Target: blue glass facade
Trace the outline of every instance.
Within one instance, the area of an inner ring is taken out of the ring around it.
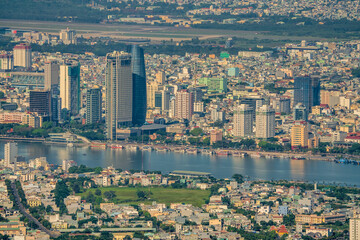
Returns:
[[[309,77],[296,77],[294,83],[294,105],[295,107],[298,103],[302,103],[305,106],[308,111],[310,111],[312,106],[315,106],[320,104],[320,82],[318,79]]]
[[[134,125],[142,125],[145,123],[146,115],[147,104],[146,89],[146,75],[145,68],[144,53],[142,48],[136,45],[132,45],[129,50],[132,56],[132,63],[133,85],[133,117],[132,117]]]

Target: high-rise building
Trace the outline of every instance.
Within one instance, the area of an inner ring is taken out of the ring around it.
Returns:
[[[0,54],[0,70],[12,70],[14,66],[13,55],[7,54]]]
[[[14,52],[14,66],[17,67],[31,68],[32,64],[31,50],[31,46],[27,44],[22,43],[20,44],[15,46],[13,50]]]
[[[275,112],[273,108],[268,105],[263,105],[263,106],[256,110],[256,138],[261,138],[266,139],[271,138],[275,136]]]
[[[146,80],[145,63],[144,58],[144,54],[143,49],[136,45],[131,45],[131,65],[132,69],[133,87],[133,98],[132,123],[136,125],[142,125],[145,123],[147,104],[146,89],[147,91]]]
[[[157,73],[156,76],[156,81],[159,85],[163,85],[165,84],[165,80],[166,76],[164,72],[162,71],[161,71]]]
[[[44,69],[44,75],[45,73],[44,80],[44,89],[46,90],[50,90],[55,86],[59,85],[59,72],[60,68],[58,63],[54,62],[49,62],[45,64]]]
[[[296,77],[294,81],[294,105],[296,105],[299,103],[303,103],[307,110],[310,111],[312,106],[315,106],[320,104],[320,82],[318,78],[312,78],[307,76],[305,77]]]
[[[33,113],[37,113],[38,115],[45,116],[50,116],[51,114],[51,96],[50,91],[46,91],[34,90],[32,91],[30,91],[30,106],[29,111]]]
[[[248,105],[246,104],[242,104],[238,106],[237,106],[235,110],[234,109],[233,129],[233,133],[235,137],[245,137],[252,136],[253,134],[253,115],[254,109]]]
[[[305,106],[301,103],[298,103],[294,108],[293,113],[293,117],[295,121],[307,121],[308,119],[308,111]]]
[[[106,55],[106,61],[106,117],[107,137],[112,140],[117,139],[117,130],[121,126],[128,125],[132,123],[133,97],[133,85],[131,65],[131,55],[125,52],[117,52],[115,51]]]
[[[60,40],[66,45],[73,44],[77,44],[76,32],[74,30],[70,30],[67,28],[68,29],[61,30],[59,34]]]
[[[61,98],[59,96],[53,95],[51,98],[51,121],[55,122],[59,122],[61,119]]]
[[[86,101],[86,122],[87,124],[96,123],[101,121],[102,113],[102,101],[101,88],[94,88],[87,90]]]
[[[17,143],[13,142],[9,142],[5,144],[4,151],[4,162],[6,167],[10,167],[12,163],[15,163],[16,165],[16,157],[18,154],[18,148]]]
[[[296,121],[292,127],[291,130],[291,147],[293,148],[297,148],[299,147],[304,148],[308,147],[308,140],[309,136],[308,131],[308,125],[306,121]]]
[[[150,108],[155,108],[155,93],[158,91],[159,87],[157,83],[153,82],[147,84],[147,107]]]
[[[182,119],[186,119],[190,120],[193,114],[194,100],[193,93],[189,92],[185,90],[182,90],[177,92],[175,100],[175,117],[178,118]]]
[[[354,217],[349,219],[349,240],[360,240],[360,216],[358,214],[354,214]]]
[[[67,64],[60,66],[60,94],[62,109],[67,109],[73,115],[77,115],[79,111],[80,107],[80,64]]]
[[[291,113],[290,102],[290,98],[287,98],[281,97],[273,100],[272,103],[274,109],[276,113],[285,114],[287,115]]]

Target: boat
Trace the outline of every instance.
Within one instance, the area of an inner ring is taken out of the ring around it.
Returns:
[[[304,157],[291,157],[291,160],[306,160],[306,158]]]
[[[234,157],[245,157],[245,153],[237,151],[233,151],[232,154]]]
[[[95,148],[106,149],[106,144],[104,143],[92,142],[90,146],[91,148]]]
[[[72,142],[68,142],[70,143],[67,143],[67,147],[74,147],[74,144]]]
[[[186,153],[191,154],[198,154],[198,149],[188,149],[187,148]]]
[[[202,151],[201,149],[201,154],[206,155],[212,155],[213,153],[213,151],[208,149],[203,149]]]
[[[160,147],[156,148],[157,151],[162,152],[167,152],[168,150],[168,148],[164,147]]]
[[[111,149],[124,149],[124,146],[119,144],[112,144],[108,145]]]
[[[173,151],[177,153],[185,153],[185,149],[183,148],[174,148]]]
[[[152,147],[150,146],[144,146],[140,149],[143,151],[152,151]]]
[[[214,152],[217,154],[215,155],[222,156],[226,156],[230,155],[230,152],[226,150],[221,150]]]
[[[138,150],[138,146],[134,145],[132,145],[128,148],[133,151],[137,151]]]

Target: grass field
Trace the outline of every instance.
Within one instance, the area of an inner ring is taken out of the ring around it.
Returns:
[[[156,187],[147,188],[143,187],[136,187],[132,188],[126,187],[101,187],[100,189],[102,193],[102,197],[104,198],[103,194],[107,191],[115,191],[116,197],[111,200],[111,202],[118,203],[135,204],[144,203],[149,204],[155,201],[159,203],[165,203],[166,205],[170,205],[170,203],[185,203],[200,207],[209,198],[210,191],[206,190],[190,189],[179,189]],[[144,191],[149,191],[152,193],[149,197],[149,199],[144,201],[140,201],[137,196],[137,190]],[[96,189],[90,189],[83,193],[78,194],[83,197],[87,196],[90,192],[94,194]]]

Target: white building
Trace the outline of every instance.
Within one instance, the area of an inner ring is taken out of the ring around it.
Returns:
[[[349,240],[360,240],[360,216],[355,214],[353,219],[352,217],[349,222],[349,236],[350,234]]]
[[[61,39],[63,43],[67,45],[72,44],[77,44],[76,32],[73,30],[69,30],[68,28],[64,30],[61,30],[59,35],[60,41]]]
[[[256,110],[256,138],[260,138],[267,139],[275,136],[275,112],[273,108],[267,105],[263,105],[263,106]]]
[[[12,70],[14,66],[13,57],[12,55],[8,54],[1,54],[0,57],[0,69],[3,70]]]
[[[15,167],[16,163],[16,157],[18,154],[18,148],[17,143],[13,142],[9,142],[5,144],[4,151],[4,163],[6,167],[11,167],[11,164],[14,164]]]
[[[31,68],[32,62],[31,52],[31,48],[29,45],[22,43],[20,44],[15,46],[13,50],[14,52],[14,66],[27,68]]]
[[[247,137],[253,135],[253,108],[246,104],[242,104],[238,106],[237,106],[234,112],[233,127],[233,133],[235,137]]]

